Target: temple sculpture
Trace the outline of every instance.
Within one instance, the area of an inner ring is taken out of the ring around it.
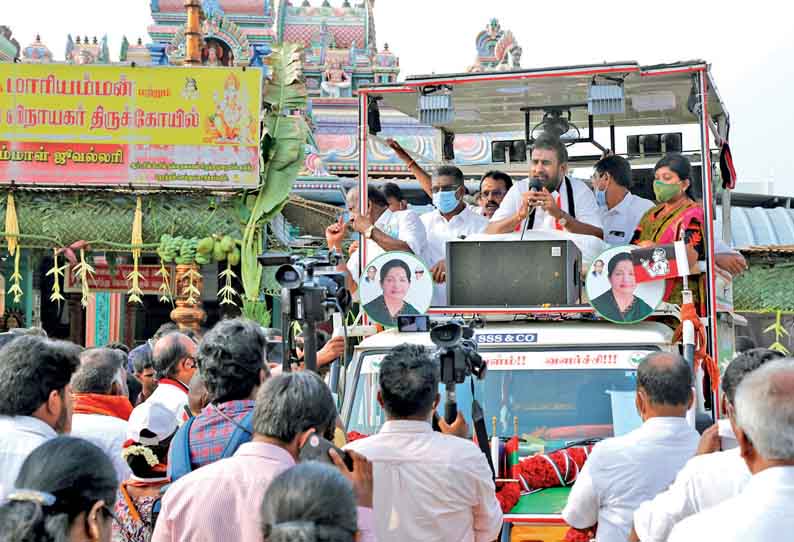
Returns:
[[[20,50],[20,46],[17,40],[12,37],[12,32],[10,28],[0,24],[0,62],[12,62],[19,58]]]
[[[521,68],[521,58],[523,50],[516,40],[512,32],[503,30],[497,19],[492,19],[484,30],[478,34],[476,39],[477,57],[474,64],[467,70],[470,72],[501,71],[516,70]]]

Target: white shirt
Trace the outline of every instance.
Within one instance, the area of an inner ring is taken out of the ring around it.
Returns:
[[[388,209],[383,212],[373,226],[392,237],[407,243],[415,255],[421,260],[427,241],[424,225],[417,213],[411,210],[393,212]],[[354,281],[358,282],[361,274],[359,270],[359,251],[354,251],[347,263],[347,267]],[[367,248],[367,264],[384,252],[374,241],[368,239]]]
[[[165,383],[161,381],[146,402],[160,403],[173,413],[180,427],[184,422],[186,417],[185,407],[188,406],[188,392],[176,385]]]
[[[15,482],[24,461],[33,450],[43,443],[57,436],[53,428],[41,420],[31,416],[18,416],[12,417],[0,416],[0,503],[4,500],[6,495],[15,488]]]
[[[373,509],[375,516],[375,529],[378,542],[491,542],[497,538],[502,523],[502,512],[495,495],[495,487],[486,458],[477,446],[469,440],[434,432],[429,423],[420,421],[386,421],[377,435],[350,443],[345,447],[366,456],[373,464]]]
[[[570,179],[573,191],[576,220],[602,229],[601,213],[598,207],[593,191],[583,182],[577,179]],[[529,179],[524,179],[513,184],[491,219],[494,222],[512,217],[519,211],[522,201],[522,195],[529,190]],[[537,207],[534,212],[535,216],[533,229],[551,230],[555,229],[555,220],[541,208]],[[569,214],[574,215],[568,207],[568,200],[566,184],[564,179],[560,186],[560,190],[552,192],[552,197],[559,198],[560,208]],[[521,225],[525,227],[526,221]]]
[[[483,233],[488,224],[488,219],[483,216],[476,214],[467,204],[461,212],[448,221],[441,214],[437,209],[422,215],[421,220],[424,225],[427,236],[427,244],[424,254],[424,259],[429,268],[431,268],[446,258],[446,243],[451,240],[457,240],[464,236]],[[434,284],[432,306],[447,306],[446,295],[446,283],[442,284]]]
[[[86,414],[74,413],[72,420],[71,436],[82,438],[96,445],[109,457],[115,469],[119,482],[125,481],[130,477],[131,471],[127,463],[121,456],[123,445],[127,438],[127,421],[116,417],[99,414]]]
[[[643,502],[652,498],[669,486],[678,472],[695,453],[699,439],[698,433],[690,427],[685,418],[669,417],[656,417],[648,420],[639,428],[625,435],[608,439],[596,444],[573,487],[562,515],[566,522],[575,528],[588,528],[598,523],[596,542],[624,542],[628,539],[632,525],[633,512]]]
[[[738,449],[697,456],[690,459],[667,490],[657,495],[653,500],[644,502],[634,514],[634,527],[641,542],[665,542],[673,528],[677,523],[688,517],[710,508],[739,494],[749,481],[751,475]]]
[[[675,526],[669,538],[669,542],[701,542],[705,541],[736,542],[769,542],[791,540],[794,529],[794,466],[769,468],[753,475],[740,494],[718,505],[684,520]]]
[[[604,241],[610,245],[618,246],[630,244],[635,231],[640,221],[647,211],[656,205],[652,202],[627,192],[623,200],[611,209],[602,210],[602,217],[604,237]]]

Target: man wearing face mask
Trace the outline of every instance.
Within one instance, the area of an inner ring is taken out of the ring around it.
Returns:
[[[492,234],[499,234],[519,231],[522,227],[531,230],[557,230],[603,238],[601,216],[593,192],[580,180],[567,178],[568,156],[566,148],[556,137],[540,136],[532,147],[530,177],[514,184],[491,219],[486,232]],[[540,189],[530,190],[530,185],[538,185]]]
[[[426,263],[430,266],[435,285],[432,305],[446,305],[446,278],[447,272],[445,259],[447,242],[483,232],[488,224],[488,219],[475,213],[463,200],[465,190],[463,173],[459,168],[452,166],[440,166],[432,179],[433,202],[435,210],[420,216],[427,235],[427,246],[424,254]]]
[[[622,157],[614,155],[608,155],[594,165],[593,186],[598,206],[602,213],[604,241],[611,245],[626,245],[630,243],[636,228],[644,214],[654,206],[653,202],[632,194],[629,190],[632,182],[631,167],[628,161]]]

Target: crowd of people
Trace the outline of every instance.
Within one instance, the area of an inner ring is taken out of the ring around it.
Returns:
[[[435,431],[432,422],[439,403],[439,367],[427,348],[405,344],[387,352],[380,365],[378,400],[387,417],[379,433],[346,444],[335,400],[325,381],[315,373],[301,370],[281,374],[268,362],[266,330],[249,320],[223,320],[201,338],[170,330],[151,342],[151,360],[143,365],[154,370],[154,388],[142,398],[126,386],[128,359],[120,347],[85,348],[33,334],[19,334],[0,348],[0,542],[96,540],[106,542],[243,541],[289,542],[416,541],[492,541],[498,539],[504,519],[490,467],[462,417],[449,426],[441,418]],[[724,420],[699,435],[686,419],[694,399],[692,368],[676,353],[651,353],[637,369],[636,407],[644,423],[637,430],[597,443],[575,481],[562,516],[570,526],[594,532],[595,541],[769,541],[794,528],[794,362],[766,349],[751,349],[732,360],[722,380]],[[319,439],[330,444],[319,461],[302,457],[308,442]]]
[[[393,139],[388,144],[432,200],[434,209],[420,216],[409,206],[398,185],[389,182],[381,189],[369,186],[367,213],[360,213],[358,189],[351,190],[346,197],[350,220],[340,219],[326,230],[327,247],[342,252],[342,243],[349,230],[362,234],[367,243],[367,262],[383,253],[396,250],[413,253],[428,265],[434,282],[433,306],[446,305],[446,242],[478,234],[504,234],[523,231],[552,231],[597,237],[610,246],[635,245],[646,247],[682,241],[686,243],[691,267],[705,257],[703,204],[694,198],[692,166],[685,156],[673,153],[664,156],[654,167],[654,202],[631,193],[632,171],[629,162],[620,156],[609,153],[595,164],[590,186],[570,176],[566,146],[554,137],[540,136],[532,146],[528,178],[516,181],[502,171],[489,171],[481,178],[475,206],[467,204],[463,172],[455,166],[441,165],[430,175]],[[746,269],[746,261],[719,239],[715,248],[715,264],[736,276]],[[361,273],[359,269],[358,242],[348,249],[350,260],[339,269],[348,274],[350,290],[355,290]],[[673,303],[681,303],[681,281],[671,280],[663,300]]]

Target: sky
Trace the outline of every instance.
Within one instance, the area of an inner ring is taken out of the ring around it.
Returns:
[[[378,46],[387,43],[400,58],[403,75],[464,71],[475,60],[475,37],[493,17],[498,18],[503,28],[512,31],[523,50],[522,67],[542,67],[633,60],[648,64],[703,58],[712,64],[712,72],[721,95],[731,115],[731,145],[740,181],[775,181],[774,193],[794,195],[794,153],[788,138],[794,123],[794,3],[771,0],[757,0],[751,3],[683,0],[647,1],[614,0],[601,3],[585,0],[545,3],[529,0],[374,0]],[[122,35],[133,44],[139,36],[148,42],[147,27],[152,23],[147,0],[1,0],[0,24],[8,25],[24,47],[39,33],[58,59],[62,60],[68,35],[108,36],[112,58],[117,59]],[[331,0],[332,5],[341,5],[342,0]],[[318,6],[322,0],[310,0]]]

